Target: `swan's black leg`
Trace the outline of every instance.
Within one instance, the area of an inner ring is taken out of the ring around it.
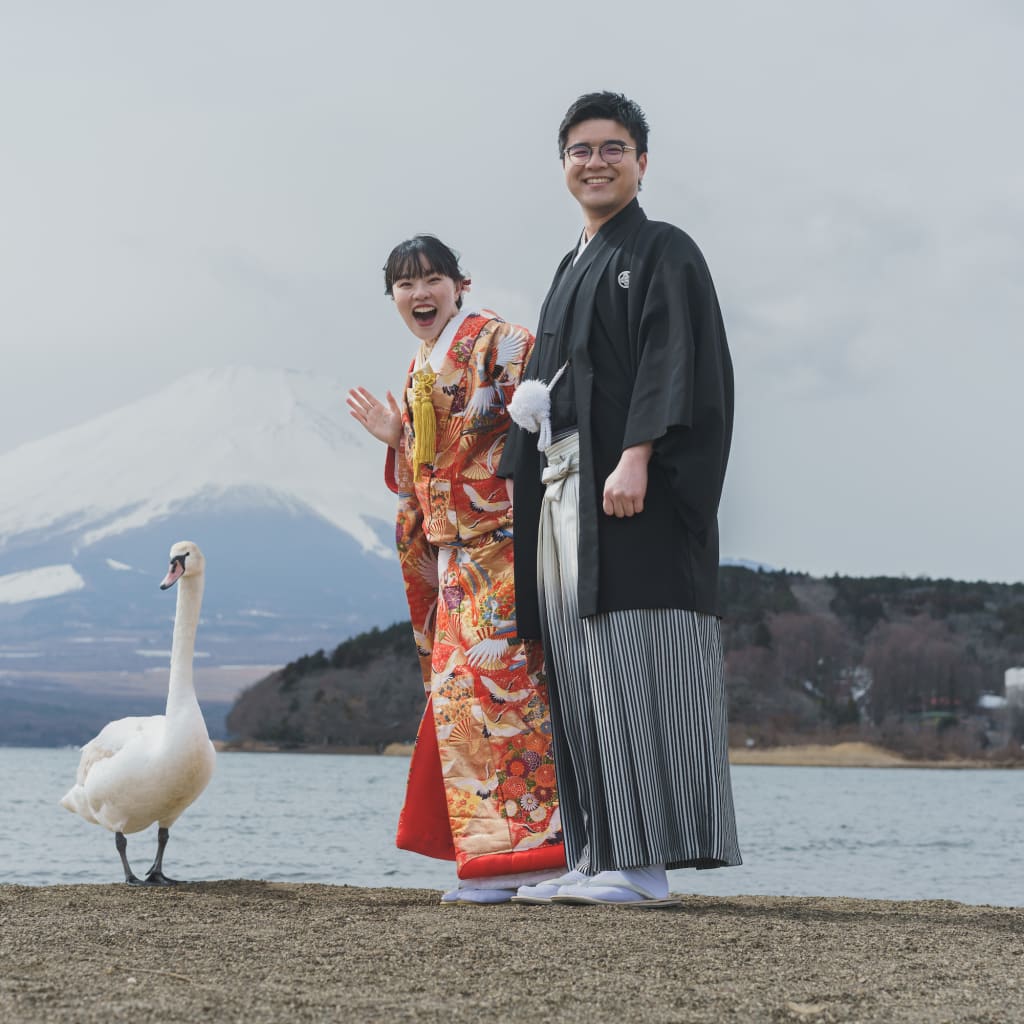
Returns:
[[[164,875],[162,869],[162,860],[169,837],[169,830],[161,826],[158,830],[158,848],[156,858],[146,877],[146,884],[155,885],[175,885],[179,882]]]
[[[132,872],[126,854],[127,841],[125,835],[121,832],[115,833],[115,844],[121,860],[124,871],[126,883],[135,885],[142,884],[141,880]]]

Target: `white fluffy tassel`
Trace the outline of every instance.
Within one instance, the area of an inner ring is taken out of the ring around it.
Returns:
[[[551,434],[550,412],[551,406],[550,392],[561,377],[568,365],[566,362],[557,372],[550,383],[546,384],[540,380],[526,380],[519,384],[508,407],[511,418],[520,427],[530,433],[539,433],[537,449],[543,453],[551,444]]]

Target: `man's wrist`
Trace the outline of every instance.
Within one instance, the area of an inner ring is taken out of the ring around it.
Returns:
[[[629,447],[623,450],[621,460],[628,462],[637,462],[645,465],[650,461],[653,451],[653,442],[646,442],[641,444]]]

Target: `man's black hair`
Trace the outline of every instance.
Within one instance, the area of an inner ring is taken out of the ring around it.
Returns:
[[[649,127],[645,116],[639,105],[622,94],[603,91],[581,95],[568,109],[559,127],[558,142],[560,161],[563,157],[569,131],[574,126],[584,121],[594,119],[606,119],[616,121],[625,128],[636,144],[638,158],[647,152],[648,135]]]
[[[400,243],[390,253],[383,269],[385,277],[385,295],[392,296],[394,283],[403,278],[414,278],[425,274],[436,273],[450,278],[459,286],[467,278],[460,266],[457,253],[433,235],[421,234]],[[461,308],[461,295],[457,304]]]

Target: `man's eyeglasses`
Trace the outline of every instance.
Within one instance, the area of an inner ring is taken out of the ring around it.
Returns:
[[[626,152],[635,150],[635,148],[618,141],[607,141],[600,145],[597,151],[602,161],[608,164],[616,164],[620,162]],[[564,151],[564,155],[574,164],[583,165],[590,161],[595,148],[585,143],[579,143],[568,147]]]

